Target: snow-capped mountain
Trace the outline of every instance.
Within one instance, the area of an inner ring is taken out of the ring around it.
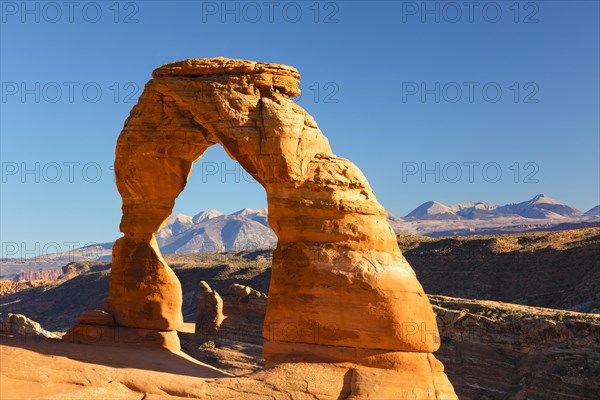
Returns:
[[[206,220],[216,217],[224,215],[223,213],[217,210],[213,209],[207,211],[203,211],[193,216],[192,221],[195,225]]]
[[[461,203],[450,206],[446,206],[438,202],[432,201],[424,203],[408,214],[405,218],[428,220],[434,219],[438,220],[459,219],[487,219],[502,216],[518,216],[533,219],[564,218],[575,218],[582,215],[581,211],[569,206],[563,204],[543,194],[539,194],[531,199],[520,203],[510,204],[499,206],[491,203],[473,202]]]
[[[459,216],[464,218],[473,219],[482,218],[486,218],[493,214],[493,211],[499,207],[496,204],[479,202],[466,202],[462,203],[456,204],[450,207],[449,208],[453,211]]]
[[[171,237],[176,236],[186,231],[196,225],[213,218],[224,215],[223,213],[217,210],[209,210],[207,211],[203,211],[193,216],[188,216],[184,214],[174,214],[169,217],[159,232],[155,235],[159,244],[163,241]]]
[[[411,212],[404,218],[427,219],[434,219],[438,220],[453,219],[457,219],[458,217],[455,211],[449,207],[435,201],[430,201],[422,204]]]
[[[559,202],[547,196],[540,194],[524,202],[500,206],[492,203],[474,202],[468,202],[447,206],[438,202],[431,201],[424,203],[403,218],[388,216],[388,222],[397,233],[409,233],[434,237],[441,236],[464,236],[480,234],[496,234],[524,232],[538,230],[554,230],[573,229],[600,226],[600,211],[597,206],[583,215],[579,210]]]
[[[274,233],[267,224],[267,209],[254,210],[246,208],[237,212],[227,215],[215,210],[210,210],[191,216],[180,214],[172,215],[156,235],[157,241],[163,253],[173,253],[218,252],[232,250],[239,250],[274,247],[277,241]]]
[[[528,218],[554,218],[562,216],[563,217],[577,217],[582,215],[581,211],[569,206],[563,204],[541,193],[530,200],[515,204],[509,204],[498,208],[493,212],[498,215],[517,215]]]

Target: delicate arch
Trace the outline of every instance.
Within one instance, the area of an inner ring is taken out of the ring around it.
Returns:
[[[357,167],[349,161],[335,156],[313,118],[290,98],[299,94],[299,73],[289,66],[219,58],[187,60],[166,65],[156,70],[126,122],[117,144],[115,167],[117,186],[123,200],[123,215],[120,228],[124,235],[114,246],[108,309],[119,326],[159,330],[175,330],[181,323],[181,288],[178,280],[162,258],[153,236],[171,213],[176,198],[184,188],[193,164],[212,144],[219,144],[266,189],[269,212],[269,223],[279,239],[274,255],[268,305],[263,334],[267,340],[263,350],[267,362],[318,360],[350,361],[372,366],[404,366],[409,353],[413,363],[434,376],[441,388],[449,385],[437,361],[429,354],[440,346],[436,322],[429,302],[409,265],[399,250],[395,235],[386,221],[386,212],[376,199],[366,179]]]
[[[274,254],[272,280],[264,334],[269,341],[309,343],[410,351],[432,351],[436,349],[436,326],[431,308],[412,270],[399,251],[395,235],[387,223],[385,210],[378,204],[364,176],[351,162],[333,155],[327,141],[312,118],[290,98],[296,94],[299,76],[293,68],[278,65],[220,59],[189,60],[164,66],[156,70],[125,125],[117,144],[115,168],[118,188],[124,201],[121,231],[126,235],[117,243],[110,292],[110,308],[119,324],[138,328],[173,329],[181,322],[179,305],[173,298],[179,290],[152,237],[171,213],[176,198],[183,189],[194,162],[213,144],[218,143],[265,187],[267,194],[270,224],[279,240]],[[411,320],[419,333],[409,337],[402,332]]]

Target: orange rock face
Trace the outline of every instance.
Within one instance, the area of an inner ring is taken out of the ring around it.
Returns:
[[[273,256],[273,268],[263,334],[267,340],[263,355],[269,365],[306,360],[313,362],[350,362],[359,366],[352,381],[354,398],[392,397],[455,398],[452,387],[443,372],[443,366],[431,355],[439,346],[439,336],[432,308],[413,271],[399,250],[394,233],[386,221],[386,214],[361,171],[348,160],[335,156],[313,118],[291,99],[300,93],[298,72],[289,66],[217,58],[187,60],[166,65],[156,70],[126,122],[117,144],[115,167],[117,186],[123,200],[123,215],[120,227],[124,235],[114,246],[108,310],[113,316],[117,325],[139,329],[174,330],[182,323],[180,284],[161,256],[153,236],[170,215],[176,198],[184,188],[192,166],[211,145],[218,144],[266,189],[269,209],[269,223],[277,235],[278,244]]]

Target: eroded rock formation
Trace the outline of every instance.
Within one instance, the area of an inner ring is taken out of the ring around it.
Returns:
[[[195,330],[195,335],[200,343],[215,337],[225,317],[223,313],[223,301],[220,295],[209,286],[205,281],[201,281],[199,285],[198,294],[198,307]]]
[[[166,65],[156,70],[126,122],[117,144],[115,167],[117,186],[123,200],[123,215],[120,228],[124,235],[113,247],[113,262],[107,311],[112,314],[118,327],[154,331],[167,336],[181,325],[181,287],[175,275],[163,259],[153,236],[171,214],[176,198],[184,188],[192,166],[211,145],[218,144],[266,189],[270,224],[279,239],[273,258],[273,268],[263,334],[266,339],[263,352],[268,368],[277,369],[279,364],[302,363],[336,363],[344,387],[351,393],[350,398],[412,398],[427,399],[456,398],[440,362],[431,353],[439,348],[439,336],[432,308],[411,268],[399,250],[395,235],[386,221],[386,212],[376,199],[366,179],[358,168],[348,160],[335,156],[313,118],[291,99],[299,94],[299,74],[294,68],[283,65],[217,58],[187,60]],[[308,368],[290,368],[300,375]],[[320,389],[330,390],[336,386],[329,384]],[[177,348],[170,341],[165,347]]]
[[[205,282],[201,280],[198,292],[198,300],[195,335],[197,343],[201,344],[208,340],[222,340],[239,343],[249,343],[262,346],[265,341],[262,334],[268,296],[246,285],[236,284],[231,284],[226,293],[222,296],[214,290]]]
[[[49,280],[55,280],[59,278],[63,274],[63,270],[60,268],[56,269],[51,269],[35,271],[24,271],[19,273],[15,279],[16,282],[21,281]]]
[[[441,296],[430,296],[438,317],[443,343],[437,355],[444,363],[455,388],[461,399],[487,399],[492,400],[515,399],[565,399],[600,399],[600,315],[578,313],[489,301],[452,298]]]
[[[22,291],[27,289],[46,285],[49,281],[44,280],[24,281],[17,281],[17,282],[5,279],[0,279],[0,297],[8,295]]]
[[[8,313],[6,314],[0,313],[0,333],[12,335],[43,337],[53,339],[61,339],[61,334],[56,332],[50,332],[42,328],[39,323],[30,319],[23,315],[19,314]]]
[[[553,232],[536,232],[505,235],[430,239],[411,235],[399,235],[400,246],[419,278],[427,293],[474,299],[487,299],[540,307],[553,308],[592,313],[600,313],[600,228]]]

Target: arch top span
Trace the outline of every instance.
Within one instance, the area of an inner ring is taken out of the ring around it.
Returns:
[[[257,87],[275,91],[293,97],[298,96],[301,92],[299,88],[300,76],[299,72],[293,67],[281,64],[267,63],[244,60],[229,59],[221,57],[216,58],[201,58],[189,59],[167,64],[154,70],[152,74],[153,78],[168,77],[181,77],[199,78],[203,77],[217,81],[221,77],[227,78],[228,77],[238,76],[253,77],[254,83]]]
[[[365,177],[354,164],[333,154],[328,141],[310,115],[291,98],[300,94],[298,70],[284,65],[220,58],[181,60],[156,69],[125,124],[117,143],[115,165],[117,186],[123,202],[120,228],[124,235],[114,246],[108,308],[118,325],[134,329],[173,331],[182,323],[180,283],[163,259],[153,236],[171,214],[176,198],[184,188],[193,165],[211,145],[218,144],[266,189],[269,212],[269,223],[279,239],[274,251],[268,304],[263,333],[265,338],[264,357],[268,363],[323,360],[362,363],[371,367],[393,368],[410,363],[412,370],[428,376],[423,382],[436,382],[436,388],[451,393],[452,388],[431,353],[440,346],[434,312],[413,271],[398,247],[396,236],[386,220],[387,213],[377,201]]]
[[[122,196],[124,212],[120,230],[125,233],[155,233],[170,214],[175,198],[183,188],[193,163],[213,144],[220,144],[232,159],[239,161],[243,168],[265,187],[268,195],[277,197],[281,187],[289,184],[300,185],[313,178],[307,175],[315,172],[314,167],[328,157],[334,158],[328,141],[319,129],[314,119],[289,97],[299,94],[299,74],[294,68],[283,65],[217,58],[186,60],[166,65],[153,71],[154,78],[146,85],[137,105],[133,108],[117,143],[115,168],[118,188]],[[162,176],[162,179],[143,178],[144,184],[138,185],[143,174],[150,176]]]

